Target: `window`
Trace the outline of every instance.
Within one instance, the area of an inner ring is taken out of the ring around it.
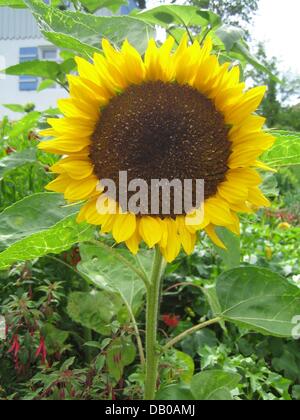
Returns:
[[[19,81],[19,87],[20,91],[33,91],[37,89],[38,82],[38,78],[29,76],[20,76]],[[19,62],[21,63],[38,59],[38,49],[35,47],[30,47],[26,48],[20,48],[19,55]]]
[[[19,62],[22,63],[28,61],[38,60],[55,61],[59,61],[58,49],[51,46],[20,48],[19,57]],[[37,88],[40,80],[36,77],[28,76],[19,76],[19,91],[35,91]],[[52,87],[55,89],[56,85],[54,82]]]
[[[46,47],[42,47],[41,50],[41,58],[42,60],[53,61],[57,61],[58,59],[58,53],[56,48]]]

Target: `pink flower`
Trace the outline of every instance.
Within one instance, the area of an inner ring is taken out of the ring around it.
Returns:
[[[18,335],[14,335],[12,339],[12,345],[10,349],[9,348],[8,353],[12,353],[14,357],[15,368],[16,366],[17,370],[19,365],[19,360],[18,355],[20,350],[20,346],[19,339]]]
[[[41,336],[40,339],[40,343],[35,355],[37,359],[40,355],[43,364],[46,364],[47,360],[47,350],[45,342],[45,338]]]

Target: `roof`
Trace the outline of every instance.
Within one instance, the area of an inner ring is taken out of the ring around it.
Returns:
[[[35,20],[32,15],[31,11],[24,9],[15,9],[4,7],[0,7],[0,40],[29,39],[38,39],[42,37]]]
[[[38,39],[43,38],[36,22],[33,16],[31,11],[26,9],[20,9],[4,7],[0,7],[0,40],[7,40],[30,39]],[[117,14],[125,15],[129,13],[129,12],[137,6],[134,0],[128,0],[128,6],[122,6]],[[95,14],[101,16],[109,16],[113,13],[107,9],[101,9]]]

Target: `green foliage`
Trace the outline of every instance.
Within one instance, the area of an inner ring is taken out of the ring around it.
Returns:
[[[226,249],[219,248],[215,244],[214,246],[222,259],[227,269],[233,268],[240,265],[240,238],[228,230],[224,228],[217,228],[217,233],[219,237],[226,247]]]
[[[81,4],[90,12],[93,13],[100,9],[105,8],[109,9],[113,12],[117,12],[122,5],[126,5],[129,3],[125,0],[81,0]]]
[[[285,131],[277,131],[274,130],[270,133],[276,137],[276,141],[273,147],[263,155],[263,161],[267,163],[268,165],[276,167],[295,165],[300,165],[300,134],[295,132]]]
[[[0,254],[0,270],[8,267],[13,263],[17,261],[23,261],[33,259],[51,253],[59,253],[70,248],[73,244],[93,237],[93,229],[85,224],[76,224],[76,218],[77,208],[72,206],[68,207],[63,207],[63,201],[58,194],[46,193],[31,196],[16,203],[3,211],[0,215],[1,225],[0,232],[2,252]]]
[[[128,250],[122,249],[116,250],[111,248],[104,244],[99,243],[99,245],[81,245],[81,261],[78,267],[79,272],[86,277],[97,287],[108,292],[117,293],[128,307],[132,309],[133,313],[137,313],[141,306],[145,292],[145,287],[141,277],[143,273],[137,260]],[[148,269],[151,259],[147,252],[139,257]]]
[[[0,179],[7,175],[12,171],[29,163],[35,163],[37,159],[36,156],[36,150],[37,149],[34,148],[30,149],[26,149],[23,151],[14,153],[0,160]]]
[[[92,291],[91,293],[81,292],[74,292],[69,295],[67,311],[70,317],[76,322],[77,322],[83,326],[99,333],[100,334],[107,336],[111,335],[113,329],[112,324],[113,320],[121,309],[122,305],[122,301],[116,294],[108,293],[104,291],[98,292]]]
[[[37,20],[40,26],[42,31],[46,37],[53,32],[59,35],[59,41],[57,45],[68,49],[74,49],[77,53],[89,55],[90,51],[90,47],[100,48],[100,41],[103,36],[108,39],[114,44],[120,46],[122,42],[126,39],[138,48],[140,52],[144,52],[149,38],[153,35],[153,26],[135,18],[130,16],[116,16],[106,17],[98,16],[76,12],[65,11],[63,12],[55,8],[48,7],[40,0],[26,0],[26,4],[30,8]],[[53,36],[50,41],[56,43]],[[85,45],[89,46],[87,51]]]
[[[187,28],[193,26],[199,27],[203,30],[209,25],[216,27],[220,25],[221,21],[218,15],[208,11],[203,11],[196,7],[191,6],[169,5],[163,5],[149,10],[143,11],[137,14],[136,17],[150,23],[154,25],[159,25],[168,28],[171,26],[176,25],[183,26]]]
[[[277,274],[265,269],[254,267],[240,267],[221,274],[217,281],[216,289],[222,312],[221,316],[227,320],[241,325],[258,332],[285,337],[292,337],[295,325],[293,322],[298,310],[300,301],[300,292],[299,288],[289,283],[282,277]]]
[[[131,338],[125,337],[119,337],[112,341],[109,346],[107,350],[107,358],[106,360],[107,368],[109,372],[116,382],[120,380],[123,374],[124,368],[129,365],[135,360],[136,354],[136,347],[132,342]]]
[[[215,371],[211,371],[203,372],[196,375],[192,378],[191,385],[191,390],[193,394],[197,400],[232,400],[231,391],[236,387],[240,381],[240,376],[235,374],[221,371]]]

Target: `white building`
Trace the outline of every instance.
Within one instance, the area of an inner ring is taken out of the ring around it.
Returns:
[[[0,7],[0,70],[4,69],[22,62],[32,60],[50,60],[57,61],[59,58],[59,50],[42,37],[35,20],[30,11],[25,9],[15,9],[4,7]],[[34,103],[36,106],[36,110],[42,111],[51,107],[56,107],[56,103],[57,99],[68,96],[66,91],[58,86],[52,87],[37,93],[36,90],[41,80],[35,77],[21,76],[11,76],[0,73],[0,118],[6,115],[15,119],[18,114],[10,111],[2,105],[5,104],[19,104],[24,105],[28,103]],[[128,14],[130,10],[136,7],[134,0],[129,0],[129,6],[123,6],[120,10],[120,14]],[[112,13],[104,10],[100,14],[108,15]]]
[[[39,59],[52,60],[58,60],[58,49],[49,43],[43,38],[33,17],[29,10],[4,8],[0,8],[0,66],[1,70],[24,61]],[[0,117],[6,115],[16,118],[16,114],[3,107],[2,104],[19,104],[24,105],[27,103],[32,102],[36,104],[36,110],[42,110],[56,106],[56,100],[66,96],[66,92],[60,87],[50,88],[40,92],[35,91],[41,81],[37,78],[25,76],[19,77],[0,74]]]

